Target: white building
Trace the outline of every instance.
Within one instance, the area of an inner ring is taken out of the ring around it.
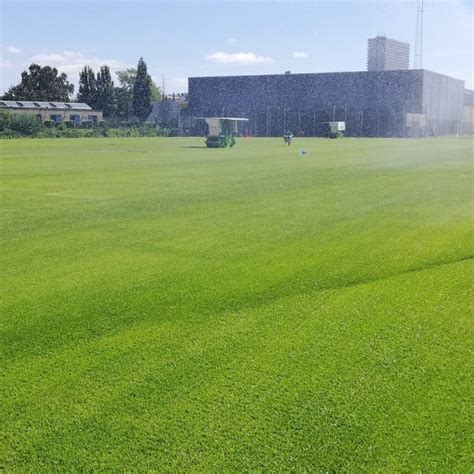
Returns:
[[[82,123],[91,123],[95,124],[103,120],[102,111],[94,110],[85,103],[50,102],[40,101],[18,101],[0,100],[0,110],[7,110],[12,114],[16,115],[25,114],[35,115],[41,122],[52,121],[56,123],[69,122],[79,125]]]

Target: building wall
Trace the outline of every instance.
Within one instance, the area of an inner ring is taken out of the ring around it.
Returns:
[[[322,122],[337,120],[346,121],[348,135],[359,136],[402,136],[404,132],[404,113],[422,113],[422,88],[423,76],[421,71],[387,71],[385,72],[362,72],[274,75],[189,78],[189,107],[192,116],[237,116],[250,118],[247,128],[253,135],[267,136],[279,136],[287,129],[294,133],[309,136],[317,136],[321,134]]]
[[[463,112],[463,116],[461,129],[461,133],[466,134],[472,135],[474,132],[474,91],[465,89],[464,93]]]
[[[321,136],[323,122],[338,120],[346,121],[347,136],[417,136],[429,133],[425,128],[415,131],[407,125],[407,114],[427,114],[433,122],[439,121],[438,134],[450,133],[461,121],[462,110],[459,106],[459,92],[463,86],[462,81],[421,70],[398,71],[326,73],[318,74],[298,74],[189,78],[189,108],[192,116],[232,116],[249,118],[245,132],[260,136],[281,136],[287,129],[298,135]]]
[[[464,81],[452,78],[448,76],[428,71],[423,71],[423,113],[426,114],[426,123],[429,133],[431,132],[437,135],[446,135],[459,133],[463,114],[464,92]]]
[[[92,121],[96,121],[98,122],[103,121],[103,115],[102,111],[90,110],[70,110],[72,109],[65,110],[57,109],[19,108],[12,109],[6,108],[5,110],[9,111],[13,115],[18,115],[25,114],[37,116],[42,122],[49,121],[55,121],[54,117],[57,116],[61,117],[61,121],[73,121],[70,116],[79,116],[81,122]]]

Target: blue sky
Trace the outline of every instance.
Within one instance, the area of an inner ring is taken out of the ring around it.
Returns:
[[[194,76],[295,72],[317,72],[365,70],[367,39],[381,33],[412,45],[411,66],[413,62],[416,10],[416,0],[288,1],[162,1],[100,0],[46,1],[0,0],[1,91],[18,82],[22,71],[32,62],[52,65],[67,73],[72,82],[77,83],[78,72],[86,63],[96,69],[102,64],[108,64],[113,71],[136,65],[138,58],[143,56],[154,79],[160,86],[164,77],[167,92],[182,92],[187,90],[187,77]],[[467,87],[473,88],[473,3],[465,0],[425,0],[423,68],[464,79]]]

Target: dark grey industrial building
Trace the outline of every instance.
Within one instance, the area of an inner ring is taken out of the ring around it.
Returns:
[[[323,122],[334,121],[346,121],[347,136],[408,136],[443,135],[459,133],[463,114],[464,96],[464,82],[444,75],[424,70],[398,70],[400,71],[321,73],[244,76],[202,77],[189,78],[189,112],[191,116],[224,116],[247,117],[249,121],[242,132],[258,136],[281,136],[286,129],[296,134],[307,136],[320,136],[324,127]]]
[[[368,39],[367,68],[368,71],[401,70],[405,70],[409,69],[410,44],[388,38],[384,36],[376,36],[378,37]]]

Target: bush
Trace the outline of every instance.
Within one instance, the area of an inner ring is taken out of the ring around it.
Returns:
[[[152,136],[156,136],[157,129],[155,125],[149,124],[143,124],[136,128],[137,129],[139,136],[148,136],[146,137]]]
[[[136,128],[134,127],[130,127],[126,128],[119,128],[109,129],[108,134],[108,136],[113,137],[136,137],[140,136]]]
[[[0,110],[0,132],[2,132],[7,129],[9,128],[9,124],[11,121],[11,115],[8,111],[4,110]]]
[[[57,138],[61,136],[61,132],[55,128],[50,128],[44,127],[37,133],[36,137],[41,138]]]
[[[170,130],[166,128],[160,128],[159,130],[158,128],[156,135],[162,137],[169,137],[170,135]]]
[[[10,129],[6,129],[4,130],[0,130],[0,139],[20,138],[24,137],[18,132]]]
[[[42,125],[36,117],[32,115],[23,115],[12,115],[8,127],[9,129],[17,132],[24,136],[34,136],[39,132],[42,127]]]
[[[42,123],[33,115],[13,115],[8,111],[0,110],[0,139],[28,137],[49,138],[116,137],[154,137],[159,136],[163,137],[172,136],[178,136],[177,129],[162,128],[158,127],[154,124],[145,123],[139,124],[132,124],[125,122],[110,121],[97,124],[89,121],[84,122],[78,127],[74,122],[66,121],[59,123],[52,121],[46,121]]]

